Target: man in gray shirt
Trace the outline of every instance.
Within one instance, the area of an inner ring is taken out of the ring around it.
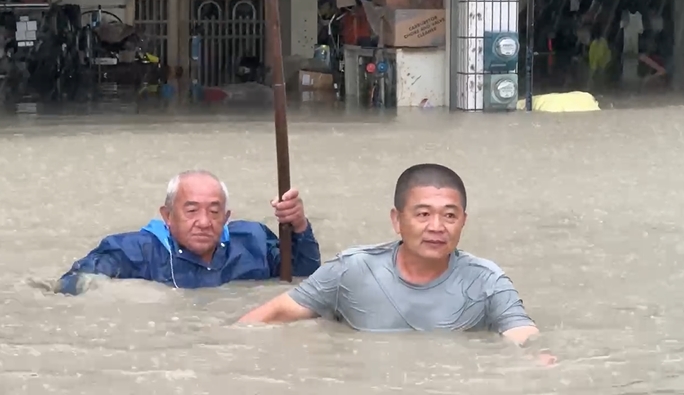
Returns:
[[[281,295],[243,316],[239,322],[285,322],[318,317],[319,316],[344,322],[357,330],[375,331],[436,330],[493,330],[520,345],[531,336],[540,333],[532,320],[526,313],[518,293],[510,280],[496,264],[457,249],[466,218],[467,197],[463,181],[452,169],[436,164],[419,164],[406,169],[397,181],[391,218],[393,227],[402,240],[385,244],[348,249],[324,265],[290,292]]]

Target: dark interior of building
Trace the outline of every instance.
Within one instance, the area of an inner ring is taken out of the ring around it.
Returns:
[[[664,92],[671,88],[672,77],[676,68],[673,54],[675,34],[673,0],[534,0],[534,93],[563,92],[579,90],[595,93],[606,93],[626,90],[633,92]],[[522,47],[520,54],[520,75],[524,75],[526,63],[526,38],[530,24],[527,20],[528,10],[526,4],[521,1],[519,30]]]

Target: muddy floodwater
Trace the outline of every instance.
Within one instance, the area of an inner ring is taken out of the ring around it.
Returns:
[[[281,326],[232,326],[237,318],[251,308],[292,286],[276,282],[231,284],[218,289],[176,290],[157,284],[134,281],[100,281],[85,295],[69,298],[43,290],[108,233],[138,229],[157,213],[169,177],[186,168],[205,168],[215,171],[229,186],[234,217],[274,223],[268,202],[276,192],[274,141],[268,117],[250,123],[239,117],[106,118],[4,118],[0,137],[0,395],[69,394],[105,395],[200,394],[248,395],[265,394],[332,395],[417,394],[680,394],[684,392],[684,148],[684,111],[679,107],[566,115],[511,114],[507,115],[454,114],[425,110],[397,116],[360,116],[323,121],[317,113],[291,115],[292,181],[301,191],[325,258],[351,244],[383,242],[394,237],[388,219],[394,182],[404,168],[418,162],[439,162],[455,168],[464,178],[469,194],[469,216],[461,248],[498,262],[510,275],[543,334],[534,347],[551,349],[561,360],[556,367],[539,368],[530,354],[488,335],[453,333],[365,334],[320,320]]]

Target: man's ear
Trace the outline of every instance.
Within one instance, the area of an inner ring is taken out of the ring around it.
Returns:
[[[393,228],[396,234],[400,234],[401,233],[400,228],[400,222],[399,217],[400,213],[399,212],[396,208],[392,208],[390,214],[390,216]]]
[[[229,221],[231,214],[231,210],[227,210],[225,214],[225,223],[226,225]]]
[[[170,221],[170,217],[171,213],[170,209],[164,205],[165,206],[161,206],[159,210],[161,216],[164,222],[168,225]]]

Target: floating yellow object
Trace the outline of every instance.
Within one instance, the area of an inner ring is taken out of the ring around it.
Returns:
[[[549,112],[579,112],[600,111],[598,103],[594,96],[586,92],[577,91],[565,93],[555,93],[532,96],[532,111]],[[518,101],[516,106],[518,110],[525,110],[525,99]]]
[[[156,56],[150,53],[145,53],[143,57],[143,61],[151,63],[159,63],[159,57]]]

